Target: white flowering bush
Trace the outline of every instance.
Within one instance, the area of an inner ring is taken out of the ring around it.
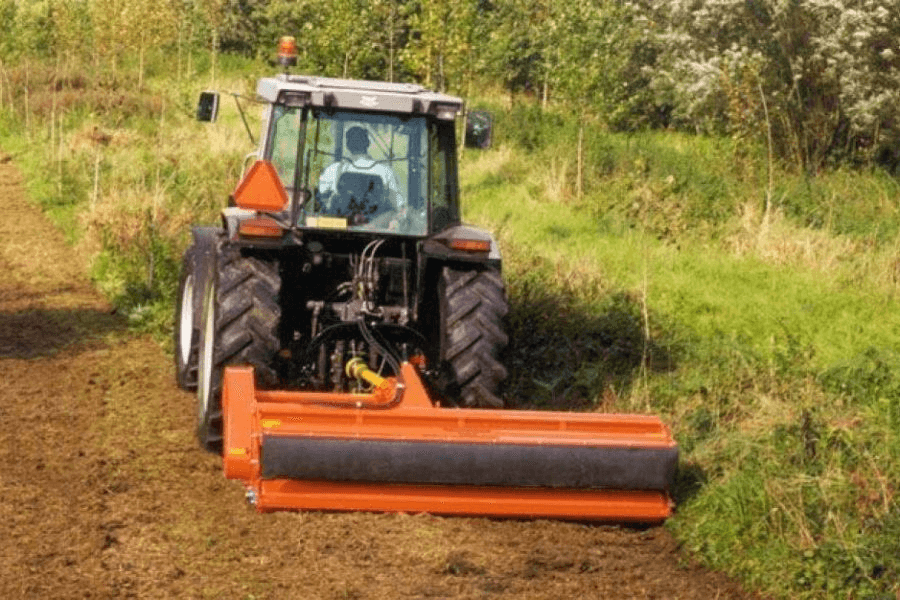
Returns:
[[[723,129],[744,134],[751,132],[764,136],[770,126],[779,155],[811,171],[831,162],[877,160],[891,162],[900,159],[900,124],[897,119],[900,108],[900,6],[896,0],[667,0],[650,9],[660,24],[657,40],[665,50],[654,70],[653,85],[657,98],[671,102],[675,121],[699,129]]]

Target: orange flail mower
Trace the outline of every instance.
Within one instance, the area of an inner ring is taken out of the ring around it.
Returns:
[[[414,366],[403,363],[401,381],[379,378],[358,361],[347,368],[374,386],[370,394],[270,391],[256,390],[251,367],[231,367],[225,370],[223,394],[225,475],[245,483],[250,501],[260,510],[341,510],[426,512],[439,514],[659,523],[670,515],[672,504],[668,495],[677,462],[677,448],[666,426],[652,416],[439,408],[432,402]]]

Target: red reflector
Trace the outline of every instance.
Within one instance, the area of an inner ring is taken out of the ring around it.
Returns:
[[[449,244],[452,249],[470,252],[490,252],[491,242],[488,240],[460,239],[452,239]]]
[[[281,237],[283,233],[282,227],[272,219],[263,217],[259,217],[242,221],[239,226],[239,233],[244,236],[261,237]]]

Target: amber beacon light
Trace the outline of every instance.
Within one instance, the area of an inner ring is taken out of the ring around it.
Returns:
[[[283,36],[279,39],[278,50],[278,60],[279,64],[286,68],[296,65],[298,56],[295,37],[289,36]]]

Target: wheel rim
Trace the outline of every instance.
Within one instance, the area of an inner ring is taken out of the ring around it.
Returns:
[[[191,348],[193,340],[194,331],[193,296],[194,292],[193,285],[193,276],[189,274],[185,280],[181,299],[179,333],[179,348],[182,365],[187,365],[190,359]]]
[[[208,411],[211,390],[213,354],[215,329],[214,322],[214,309],[215,287],[211,283],[204,300],[204,307],[202,321],[202,345],[200,349],[198,365],[199,375],[197,392],[198,396],[201,422],[205,417]]]

